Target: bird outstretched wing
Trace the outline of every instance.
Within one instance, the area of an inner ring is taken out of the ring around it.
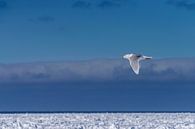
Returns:
[[[140,64],[139,65],[139,60],[137,59],[131,59],[130,61],[129,59],[130,65],[133,71],[137,74],[139,74]]]

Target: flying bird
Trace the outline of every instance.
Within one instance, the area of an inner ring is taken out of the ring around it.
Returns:
[[[152,57],[144,56],[140,54],[127,54],[123,56],[123,58],[128,60],[132,69],[134,72],[134,73],[138,75],[139,73],[140,67],[140,63],[139,62],[143,60],[147,60],[152,59]]]

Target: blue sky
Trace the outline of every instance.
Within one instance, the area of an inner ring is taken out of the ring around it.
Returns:
[[[187,0],[92,0],[23,0],[0,0],[0,62],[0,111],[194,111],[195,105],[193,101],[195,97],[194,83],[195,69],[195,50],[195,40],[194,36],[195,30],[195,1]],[[123,55],[130,52],[141,53],[155,58],[151,61],[147,62],[143,62],[139,76],[134,75],[128,64],[128,61],[122,59]]]
[[[99,58],[119,58],[125,53],[131,52],[144,53],[158,58],[173,57],[192,57],[195,55],[194,50],[194,36],[195,10],[193,1],[173,0],[151,0],[147,1],[143,0],[96,0],[92,1],[86,0],[59,0],[55,1],[51,0],[18,0],[0,0],[0,33],[1,37],[0,42],[0,58],[2,63],[29,62],[36,61],[77,60]]]

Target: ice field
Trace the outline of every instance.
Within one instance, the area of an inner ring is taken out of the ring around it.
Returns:
[[[195,113],[62,113],[58,114],[1,114],[0,117],[0,129],[195,129]]]

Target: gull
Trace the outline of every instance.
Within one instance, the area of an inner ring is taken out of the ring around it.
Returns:
[[[135,54],[131,53],[133,54],[127,54],[123,56],[123,58],[128,60],[132,69],[134,72],[134,73],[138,75],[139,73],[140,67],[140,63],[139,62],[143,60],[148,60],[153,58],[151,57],[146,56],[139,54]]]

